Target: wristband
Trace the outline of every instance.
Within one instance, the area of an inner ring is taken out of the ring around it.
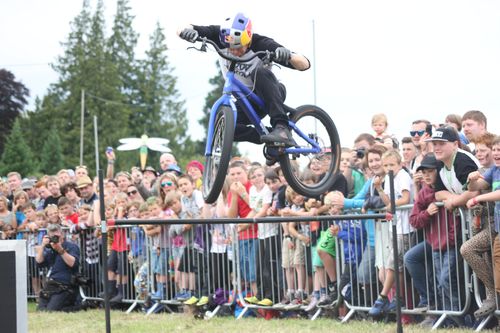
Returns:
[[[474,199],[473,197],[472,202],[474,206],[479,204],[478,200],[475,198]]]
[[[59,254],[60,255],[64,255],[62,254],[66,253],[66,251],[64,248],[63,250],[58,252]]]
[[[109,165],[113,165],[114,164],[114,160],[108,160],[107,164]]]

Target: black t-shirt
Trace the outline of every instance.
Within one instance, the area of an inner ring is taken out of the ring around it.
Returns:
[[[60,198],[63,196],[61,195],[57,197],[50,196],[45,199],[43,207],[45,209],[49,204],[53,204],[57,206],[59,198]]]
[[[458,148],[452,168],[450,171],[444,165],[444,163],[440,161],[437,169],[439,177],[437,177],[435,188],[436,192],[441,191],[448,191],[455,194],[460,194],[464,192],[463,186],[466,184],[469,173],[477,171],[479,167],[479,163],[475,157],[470,153]]]

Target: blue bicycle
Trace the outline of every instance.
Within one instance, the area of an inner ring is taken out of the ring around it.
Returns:
[[[289,114],[289,124],[296,146],[292,147],[272,147],[268,145],[264,145],[264,157],[278,159],[284,175],[288,183],[297,193],[310,197],[318,196],[330,190],[335,180],[333,176],[338,170],[340,158],[340,142],[336,126],[328,114],[319,107],[312,105],[305,105],[294,109],[287,107]],[[252,105],[256,105],[260,108],[265,108],[265,103],[256,95],[235,77],[235,68],[237,63],[246,62],[258,56],[263,56],[263,62],[271,63],[275,53],[268,51],[259,51],[247,56],[237,57],[225,53],[212,41],[206,38],[198,37],[197,41],[202,43],[201,47],[196,50],[207,52],[207,44],[211,44],[219,55],[230,62],[222,95],[215,103],[210,112],[209,124],[205,152],[205,165],[202,190],[205,202],[212,203],[216,201],[224,184],[230,159],[238,111],[234,101],[240,100],[240,111],[244,112],[260,135],[268,134],[269,132]],[[312,161],[322,175],[319,180],[315,182],[305,181],[303,177],[304,170],[311,168]]]

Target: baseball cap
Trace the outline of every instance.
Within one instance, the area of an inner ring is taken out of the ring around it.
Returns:
[[[34,187],[35,183],[33,180],[29,179],[23,179],[21,183],[21,186],[22,190],[26,190],[31,189]]]
[[[170,164],[165,171],[168,172],[174,172],[178,174],[176,175],[180,175],[182,174],[182,170],[181,169],[178,165],[174,164]]]
[[[438,162],[436,159],[434,154],[433,153],[429,153],[425,155],[420,165],[417,169],[417,171],[419,171],[425,169],[437,169],[438,167]]]
[[[77,188],[82,188],[87,186],[93,183],[89,176],[82,176],[78,178],[76,184],[77,182]]]
[[[453,127],[449,126],[445,126],[443,127],[439,127],[438,129],[434,130],[433,134],[431,138],[424,140],[427,142],[432,141],[436,141],[451,142],[460,141],[458,133]]]
[[[153,173],[157,176],[158,175],[155,169],[151,166],[146,166],[144,170],[142,171],[144,172],[148,171]]]

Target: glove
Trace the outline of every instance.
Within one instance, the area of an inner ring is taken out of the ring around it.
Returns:
[[[275,51],[275,55],[274,60],[281,63],[288,64],[288,62],[291,56],[291,51],[284,47],[278,47]]]
[[[198,37],[198,33],[196,30],[188,28],[186,28],[181,32],[179,36],[183,39],[190,42],[194,43]]]

